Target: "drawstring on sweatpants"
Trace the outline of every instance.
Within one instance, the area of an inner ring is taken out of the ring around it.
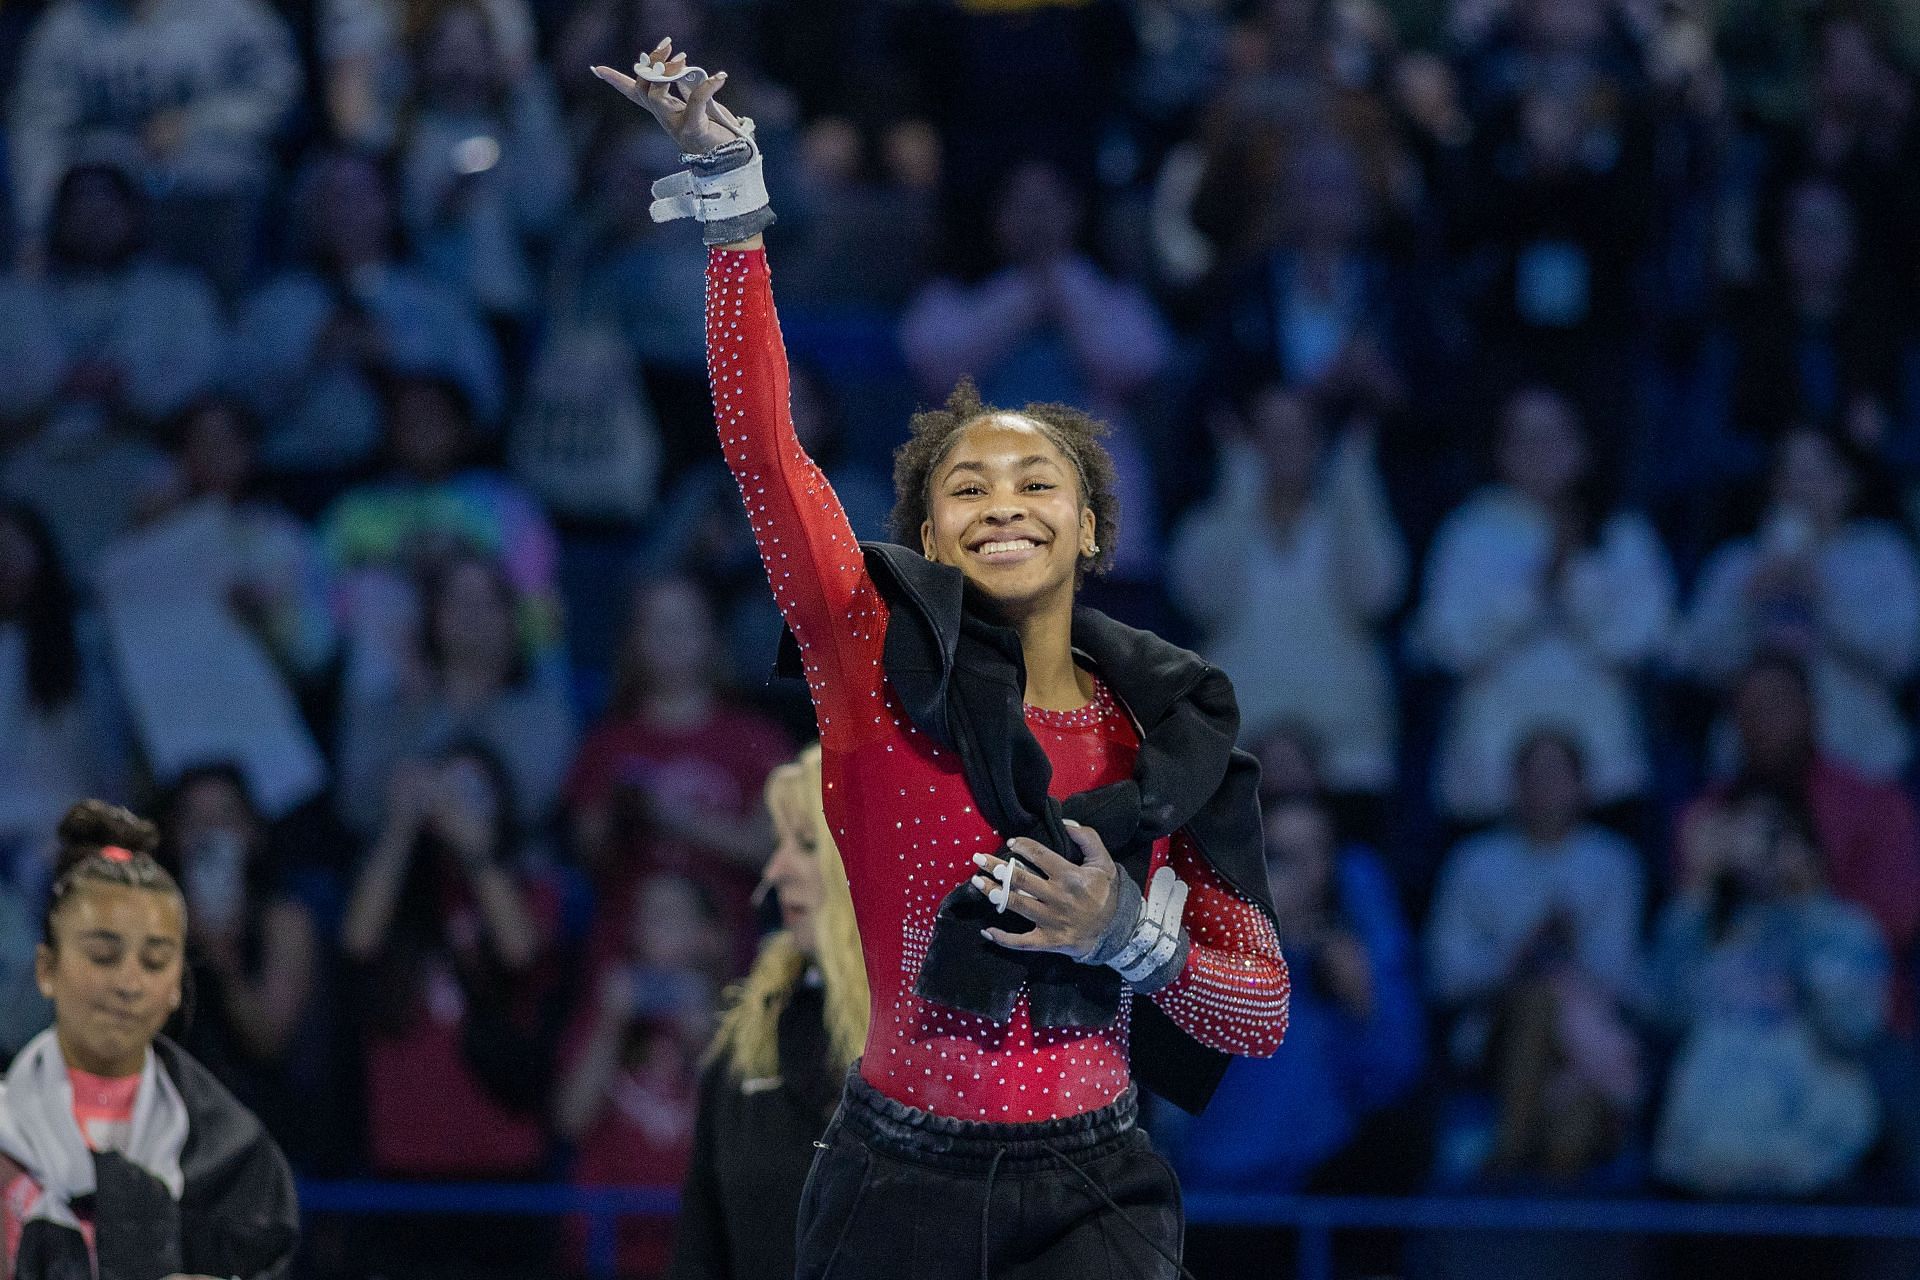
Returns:
[[[1196,1280],[1192,1273],[1185,1268],[1180,1258],[1170,1253],[1157,1241],[1147,1234],[1111,1196],[1105,1188],[1083,1168],[1050,1142],[1042,1141],[1040,1145],[1059,1162],[1076,1175],[1143,1241],[1173,1266],[1185,1280]],[[988,1280],[983,1271],[983,1280]]]
[[[996,1150],[987,1172],[982,1208],[980,1235],[980,1280],[991,1280],[989,1269],[991,1200],[998,1170],[1007,1150],[1004,1145]]]

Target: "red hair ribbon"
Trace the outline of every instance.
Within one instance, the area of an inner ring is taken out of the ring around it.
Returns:
[[[129,850],[123,847],[115,845],[105,845],[100,848],[100,856],[114,862],[131,862],[135,855]]]

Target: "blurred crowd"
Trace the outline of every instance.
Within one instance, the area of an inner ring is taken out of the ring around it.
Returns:
[[[711,428],[698,237],[648,221],[648,183],[681,166],[658,127],[585,73],[673,35],[757,123],[780,223],[769,236],[801,431],[863,536],[883,536],[906,415],[971,374],[989,402],[1072,401],[1111,422],[1125,527],[1093,602],[1192,645],[1230,672],[1265,773],[1270,873],[1295,980],[1292,1036],[1272,1062],[1237,1064],[1209,1117],[1163,1128],[1189,1186],[1907,1200],[1920,1195],[1920,847],[1914,743],[1920,584],[1920,8],[1872,0],[18,0],[0,13],[0,788],[0,1055],[46,1024],[30,967],[54,821],[77,795],[123,797],[158,813],[191,902],[196,1008],[186,1039],[313,1174],[677,1184],[713,1011],[768,920],[753,891],[771,843],[761,784],[809,732],[804,690],[768,682],[779,622]],[[522,1226],[436,1243],[504,1267],[578,1245]],[[316,1266],[348,1272],[384,1245],[319,1233]],[[623,1236],[623,1266],[650,1274],[664,1238]]]

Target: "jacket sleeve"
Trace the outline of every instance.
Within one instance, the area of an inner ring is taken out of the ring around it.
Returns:
[[[671,1260],[665,1280],[731,1280],[717,1158],[716,1113],[723,1091],[727,1086],[725,1062],[715,1062],[707,1068],[701,1079],[691,1156],[682,1189]]]

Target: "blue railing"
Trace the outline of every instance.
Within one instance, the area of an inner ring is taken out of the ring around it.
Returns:
[[[1548,1231],[1602,1234],[1746,1236],[1920,1241],[1920,1208],[1783,1205],[1717,1205],[1656,1201],[1596,1201],[1454,1197],[1382,1198],[1240,1195],[1190,1190],[1184,1200],[1189,1224],[1297,1229],[1297,1280],[1332,1280],[1334,1234],[1342,1230],[1432,1231]],[[360,1215],[464,1214],[554,1217],[579,1214],[587,1220],[587,1271],[598,1280],[610,1280],[617,1272],[617,1224],[626,1217],[671,1217],[679,1199],[672,1190],[623,1187],[576,1187],[546,1184],[432,1184],[350,1182],[305,1182],[300,1191],[306,1212]]]

